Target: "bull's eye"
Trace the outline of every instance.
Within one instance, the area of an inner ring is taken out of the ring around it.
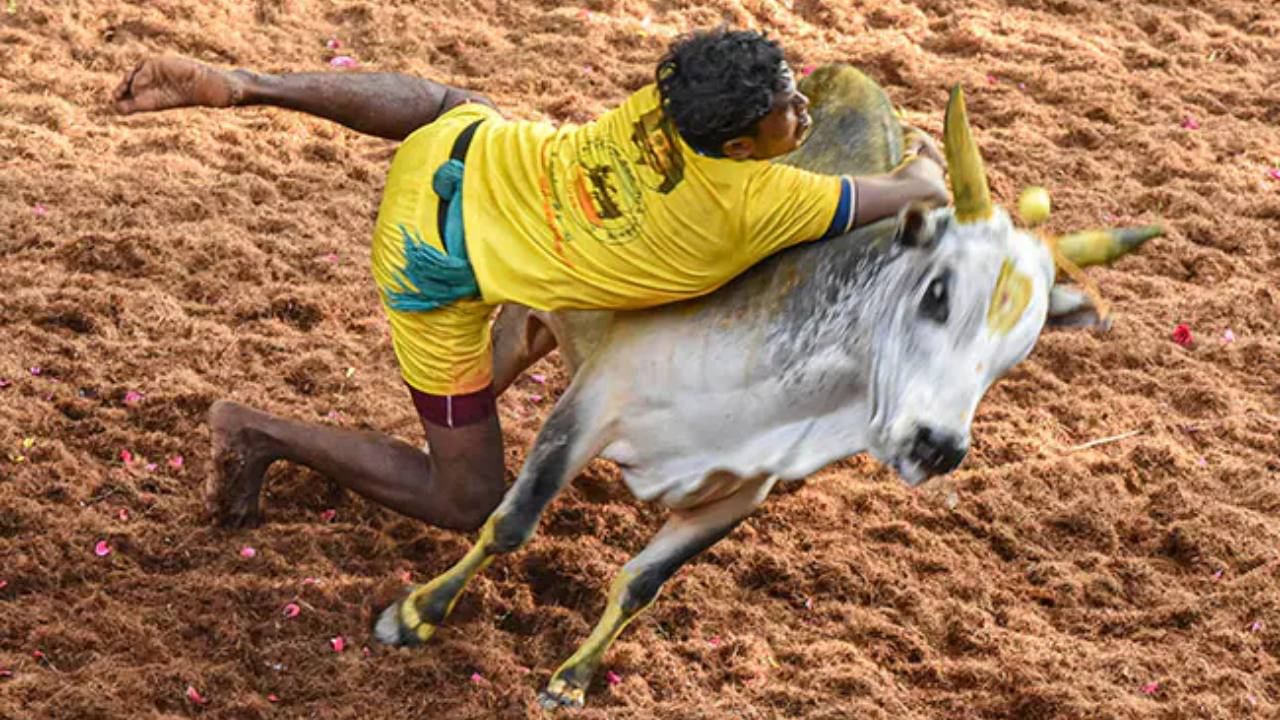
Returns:
[[[920,305],[920,312],[922,316],[940,324],[945,324],[948,318],[949,310],[949,296],[950,272],[944,272],[930,281]]]

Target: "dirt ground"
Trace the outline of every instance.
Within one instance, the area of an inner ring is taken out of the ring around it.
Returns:
[[[1162,221],[1170,233],[1115,267],[1091,271],[1118,313],[1111,333],[1047,332],[1031,357],[992,389],[978,412],[973,450],[961,471],[914,492],[866,457],[832,466],[768,507],[674,578],[650,613],[623,634],[581,718],[1280,718],[1280,176],[1280,7],[1253,0],[1106,2],[1087,0],[923,0],[916,2],[593,0],[571,6],[537,0],[455,2],[6,0],[0,12],[0,665],[0,718],[537,718],[536,693],[596,620],[612,573],[656,531],[662,514],[631,499],[608,464],[596,463],[553,505],[531,547],[490,567],[428,648],[365,652],[373,595],[440,572],[463,553],[470,538],[397,518],[292,465],[272,468],[265,526],[248,532],[211,529],[199,496],[209,466],[206,409],[226,396],[296,417],[421,439],[369,278],[368,238],[392,144],[276,110],[184,111],[120,119],[106,109],[108,92],[140,57],[167,51],[260,70],[327,71],[334,55],[355,57],[361,68],[419,73],[488,92],[511,117],[584,120],[648,80],[654,62],[674,33],[727,20],[779,35],[797,68],[838,60],[865,67],[918,124],[938,134],[948,85],[962,81],[998,200],[1009,206],[1026,184],[1045,184],[1056,201],[1051,230]],[[566,378],[554,356],[525,376],[501,402],[512,473]],[[1171,339],[1180,322],[1193,333],[1190,348]],[[1136,431],[1135,435],[1080,450],[1079,444]]]

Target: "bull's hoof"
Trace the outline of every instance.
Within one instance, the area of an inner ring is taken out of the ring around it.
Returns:
[[[416,619],[418,614],[414,611],[405,612],[404,599],[385,608],[379,616],[374,625],[374,636],[380,643],[393,646],[413,646],[421,644],[430,639],[437,627],[419,619],[412,625],[406,622],[406,613]]]
[[[563,679],[553,678],[543,692],[539,694],[539,703],[544,710],[556,710],[560,708],[582,708],[585,703],[585,689],[572,686]]]

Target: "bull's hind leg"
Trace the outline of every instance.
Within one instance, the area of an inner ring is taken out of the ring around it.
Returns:
[[[376,621],[375,634],[380,642],[396,645],[411,645],[426,641],[449,614],[466,585],[498,555],[509,553],[521,547],[532,537],[543,510],[565,485],[599,450],[600,428],[583,419],[582,406],[578,401],[582,394],[571,390],[558,403],[539,434],[520,474],[501,502],[482,527],[478,540],[469,552],[450,569],[427,583],[416,587],[403,599],[385,609]]]
[[[540,700],[543,708],[580,707],[584,704],[585,693],[607,650],[631,620],[652,603],[662,586],[682,565],[724,537],[765,499],[776,480],[771,477],[747,482],[732,495],[689,511],[675,511],[647,547],[623,567],[611,586],[605,611],[588,638],[579,648],[553,675]]]

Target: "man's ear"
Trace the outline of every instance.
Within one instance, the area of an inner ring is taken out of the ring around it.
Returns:
[[[755,150],[755,140],[749,136],[741,136],[725,142],[721,148],[724,156],[736,160],[745,160],[753,157]]]

